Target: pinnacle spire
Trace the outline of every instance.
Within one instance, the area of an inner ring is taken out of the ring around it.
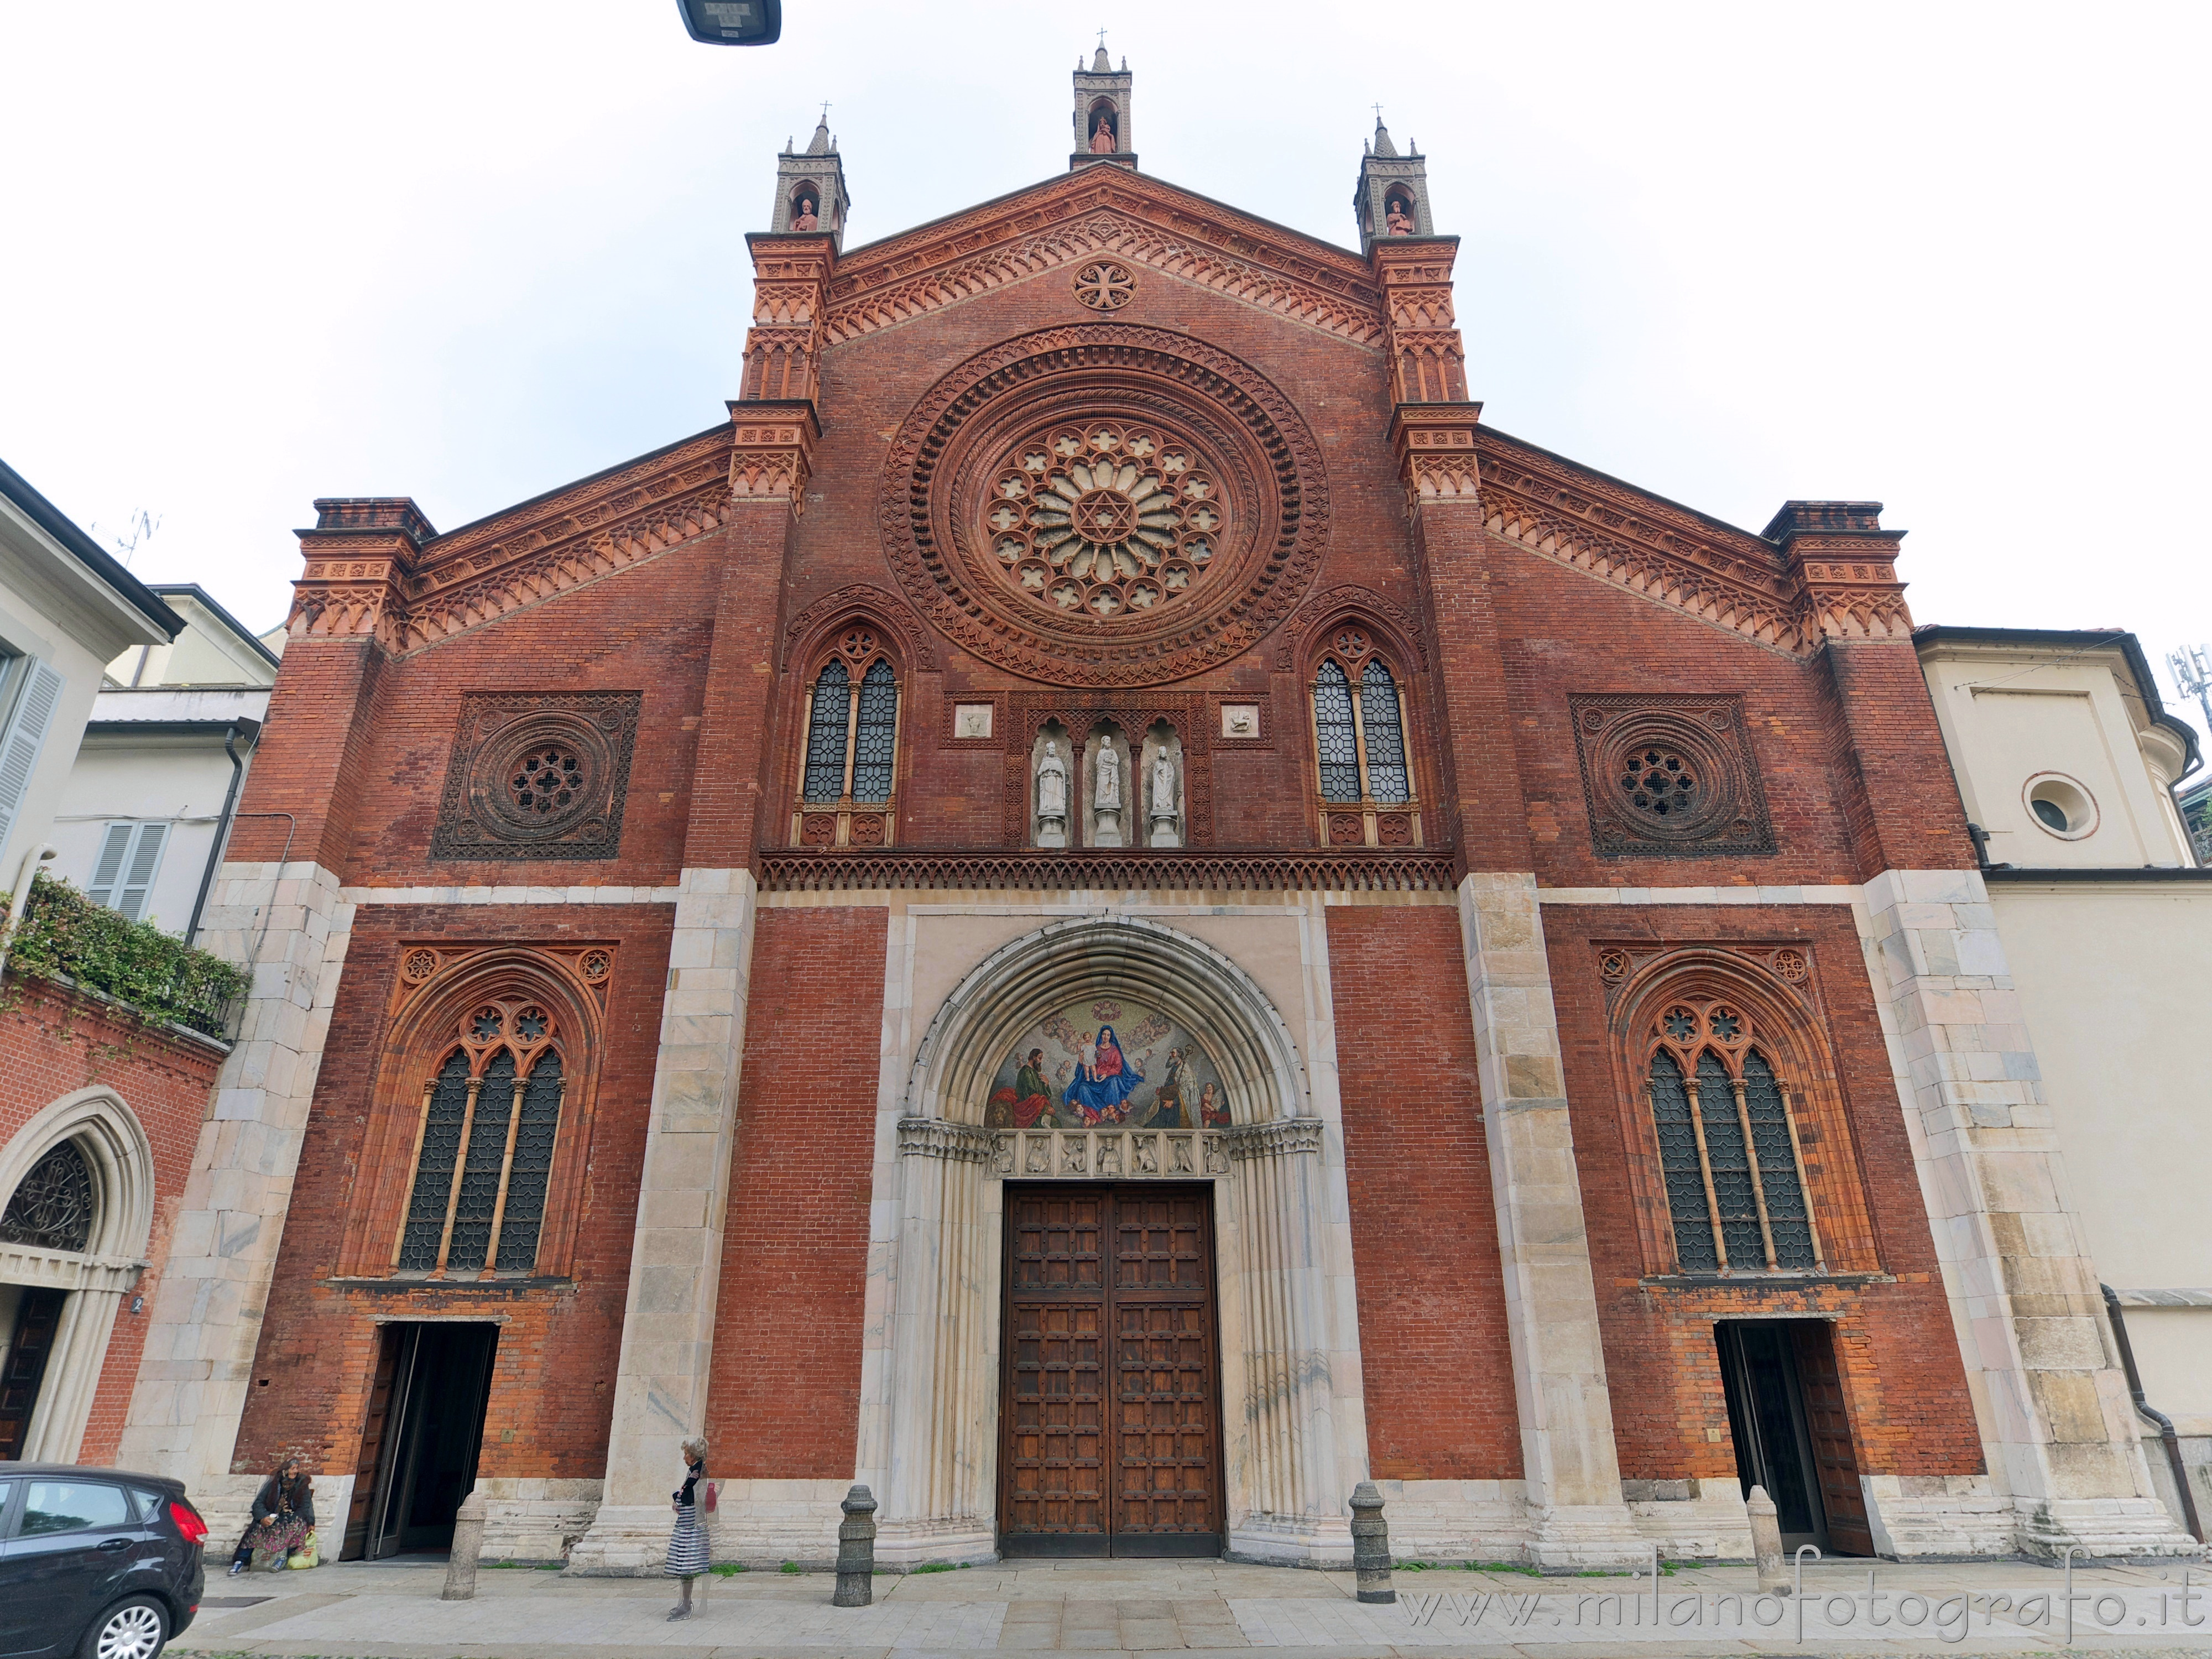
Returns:
[[[816,131],[805,153],[809,155],[822,155],[829,153],[834,146],[827,125],[827,112],[830,104],[825,100],[823,105],[822,111]]]
[[[1377,114],[1375,134],[1372,143],[1372,154],[1379,156],[1395,157],[1399,154],[1382,121],[1377,106]]]

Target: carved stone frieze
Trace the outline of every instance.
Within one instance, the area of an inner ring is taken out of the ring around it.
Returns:
[[[948,1161],[991,1164],[1006,1137],[977,1127],[933,1118],[903,1117],[897,1121],[897,1152],[900,1157],[929,1157]]]
[[[823,344],[855,338],[1028,278],[1110,261],[1169,274],[1289,320],[1364,346],[1381,346],[1385,332],[1382,300],[1370,270],[1352,256],[1150,179],[1115,169],[1091,169],[862,249],[841,264],[828,289],[829,307]]]
[[[1217,853],[1182,849],[1015,849],[989,854],[890,849],[877,852],[826,848],[764,850],[758,857],[758,878],[763,892],[906,890],[1065,890],[1188,892],[1297,891],[1451,891],[1456,884],[1455,863],[1449,854],[1355,848],[1297,854]]]
[[[1228,1158],[1240,1162],[1261,1158],[1320,1154],[1324,1141],[1322,1121],[1315,1118],[1291,1118],[1234,1127],[1222,1133]]]
[[[1025,677],[1047,684],[1117,686],[1167,684],[1242,653],[1293,607],[1311,582],[1328,541],[1329,489],[1320,447],[1291,400],[1249,365],[1184,333],[1109,322],[1044,329],[988,349],[949,372],[910,413],[890,447],[879,497],[878,525],[887,556],[908,596],[933,625],[975,653]],[[1238,504],[1224,544],[1209,550],[1206,582],[1179,604],[1102,615],[1039,605],[1014,589],[973,527],[981,500],[1000,483],[1006,446],[1044,422],[1106,419],[1170,423],[1206,446],[1224,493]]]
[[[1227,1174],[1232,1139],[1244,1131],[1152,1131],[1120,1128],[990,1131],[929,1119],[902,1118],[899,1121],[899,1149],[902,1155],[925,1155],[988,1164],[994,1176],[1110,1180],[1137,1178],[1197,1179]]]

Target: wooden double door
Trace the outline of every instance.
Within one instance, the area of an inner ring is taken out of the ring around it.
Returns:
[[[1208,1186],[1152,1184],[1007,1185],[1005,1201],[1006,1292],[1001,1380],[999,1527],[1003,1553],[1035,1556],[1215,1556],[1223,1547],[1221,1417],[1212,1191]]]

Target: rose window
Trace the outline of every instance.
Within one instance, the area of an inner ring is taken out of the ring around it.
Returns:
[[[529,750],[518,762],[509,785],[515,807],[525,813],[546,814],[568,807],[581,791],[584,777],[582,761],[574,749],[565,744],[550,744]]]
[[[1696,769],[1684,755],[1673,750],[1653,747],[1639,750],[1627,757],[1620,785],[1635,808],[1660,818],[1688,814],[1698,805]]]
[[[1224,542],[1230,510],[1215,481],[1215,471],[1193,444],[1167,428],[1107,420],[1047,429],[1015,448],[997,479],[983,515],[984,542],[1010,582],[1035,602],[1060,611],[1109,618],[1126,612],[1148,612],[1185,596],[1201,581]]]

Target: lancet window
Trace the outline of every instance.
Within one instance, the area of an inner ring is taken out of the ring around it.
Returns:
[[[564,1037],[553,1014],[541,1004],[516,999],[482,1001],[462,1020],[457,1038],[422,1087],[404,1218],[392,1259],[397,1271],[455,1276],[483,1273],[528,1274],[535,1268],[567,1082],[562,1050]]]
[[[1316,671],[1310,693],[1319,786],[1318,811],[1324,841],[1333,846],[1413,846],[1420,843],[1419,815],[1408,758],[1403,690],[1363,629],[1346,627],[1337,631]]]
[[[1723,1000],[1682,1000],[1667,1005],[1648,1037],[1647,1087],[1679,1267],[1685,1272],[1819,1271],[1824,1265],[1819,1235],[1806,1198],[1803,1162],[1789,1087],[1747,1012]]]
[[[808,693],[800,792],[793,811],[793,840],[802,845],[883,846],[891,840],[900,699],[896,670],[871,628],[847,629],[819,670]]]

